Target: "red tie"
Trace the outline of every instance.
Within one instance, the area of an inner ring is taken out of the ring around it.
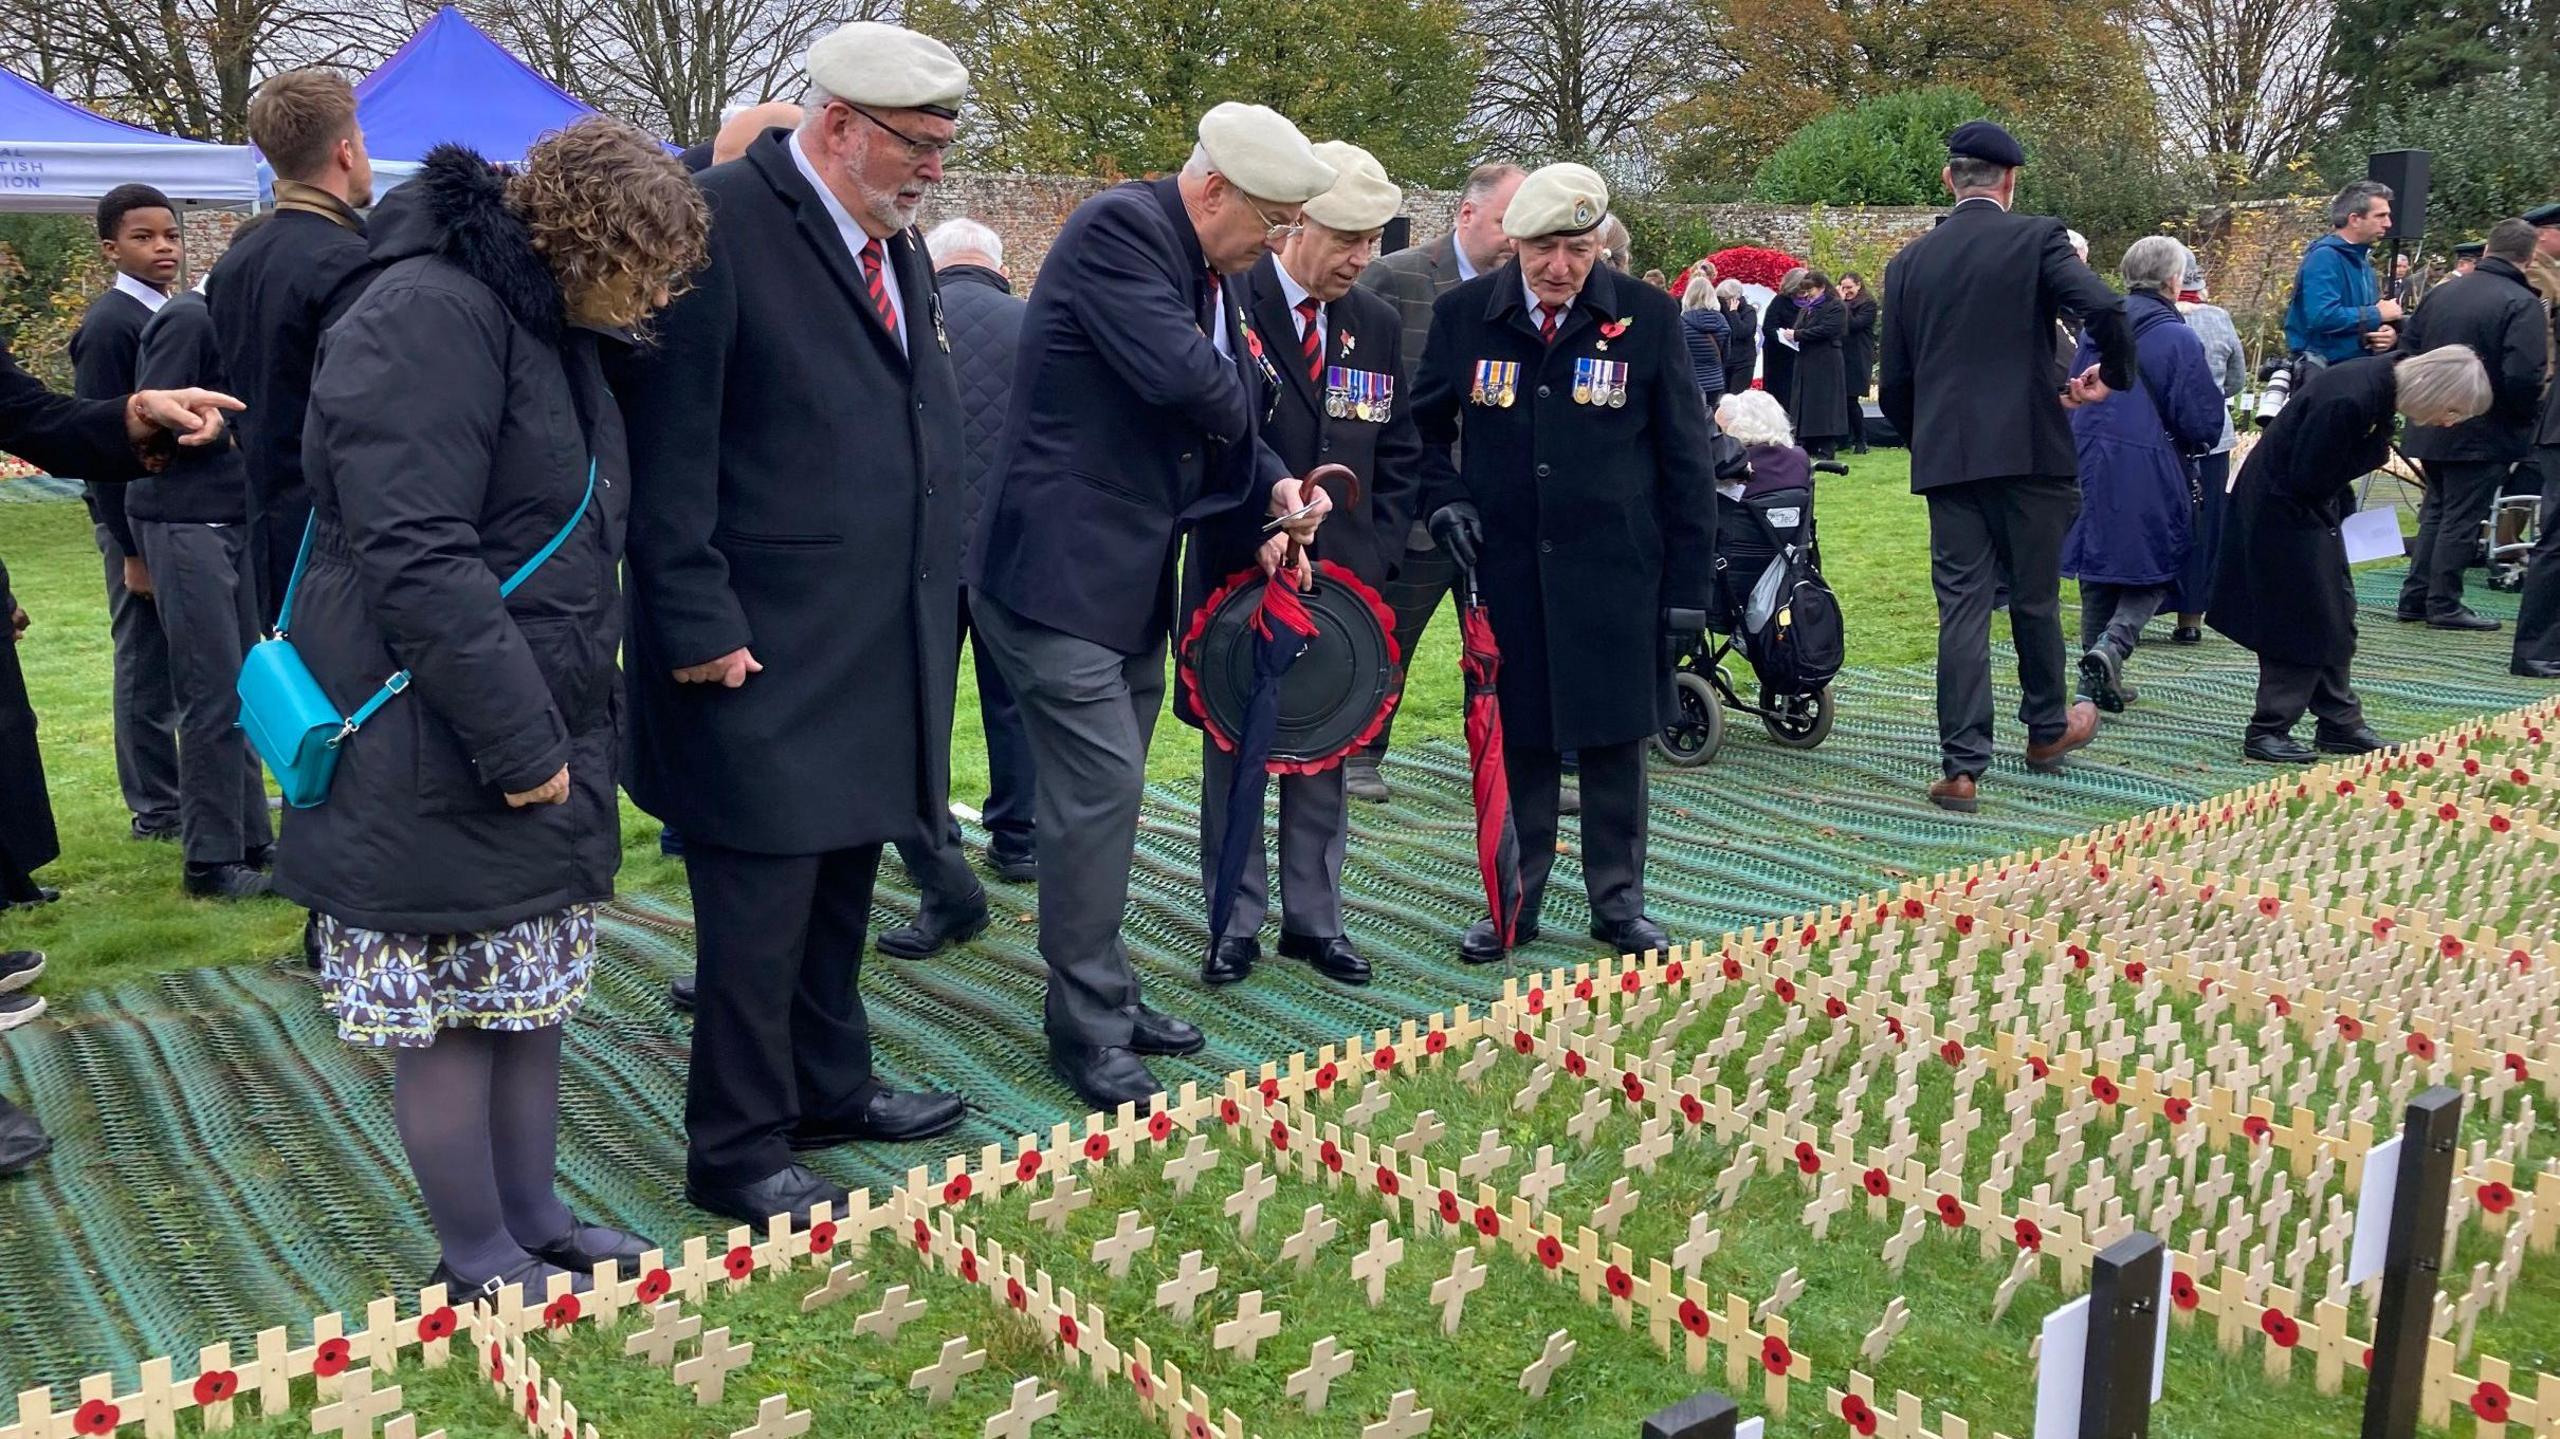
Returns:
[[[885,248],[880,238],[872,237],[860,253],[860,260],[865,276],[870,298],[885,329],[894,337],[898,332],[897,314],[889,295],[884,270]]]
[[[1558,330],[1558,314],[1554,308],[1542,306],[1539,309],[1539,331],[1543,343],[1552,343]]]
[[[1302,353],[1306,362],[1308,377],[1311,383],[1321,384],[1324,376],[1323,338],[1317,324],[1317,318],[1321,302],[1310,295],[1296,304],[1295,309],[1299,318],[1302,335]]]

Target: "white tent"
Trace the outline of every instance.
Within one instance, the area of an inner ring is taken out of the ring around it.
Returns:
[[[0,69],[0,211],[88,212],[112,188],[129,182],[153,185],[181,205],[251,208],[258,202],[259,185],[251,150],[244,146],[225,146],[168,136],[111,120],[67,102],[13,72]]]

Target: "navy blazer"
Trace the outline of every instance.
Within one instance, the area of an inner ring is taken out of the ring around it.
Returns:
[[[1230,277],[1218,286],[1234,358],[1219,355],[1213,344],[1207,264],[1173,178],[1116,185],[1079,206],[1048,253],[1025,314],[1003,453],[984,499],[966,578],[970,588],[1044,625],[1127,654],[1142,653],[1171,632],[1179,540],[1190,524],[1242,506],[1260,507],[1286,469],[1258,435],[1270,396],[1241,300],[1245,277]]]

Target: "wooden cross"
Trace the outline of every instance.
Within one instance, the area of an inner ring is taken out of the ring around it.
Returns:
[[[1587,1146],[1596,1132],[1598,1124],[1609,1115],[1611,1105],[1607,1092],[1596,1088],[1586,1090],[1582,1104],[1567,1124],[1568,1133],[1579,1142]]]
[[[1535,1209],[1545,1209],[1545,1199],[1564,1181],[1563,1167],[1554,1160],[1552,1146],[1541,1146],[1538,1150],[1532,1168],[1518,1180],[1518,1194]]]
[[[1540,1064],[1515,1092],[1513,1104],[1514,1109],[1523,1113],[1531,1112],[1554,1081],[1555,1070],[1547,1064]]]
[[[417,1420],[413,1414],[402,1413],[387,1421],[383,1431],[383,1439],[419,1439],[417,1432]],[[435,1430],[425,1439],[445,1439],[445,1430]]]
[[[1162,1175],[1172,1183],[1177,1196],[1187,1196],[1198,1180],[1218,1164],[1218,1153],[1209,1146],[1205,1136],[1195,1133],[1190,1136],[1187,1147],[1181,1155],[1168,1158],[1163,1165]]]
[[[1256,1360],[1260,1343],[1279,1334],[1283,1322],[1280,1313],[1263,1311],[1261,1290],[1247,1292],[1240,1297],[1236,1317],[1214,1326],[1212,1336],[1214,1349],[1236,1351],[1247,1364]]]
[[[1405,1247],[1403,1240],[1392,1236],[1388,1221],[1380,1220],[1372,1223],[1367,1246],[1352,1262],[1351,1271],[1354,1280],[1367,1286],[1368,1303],[1374,1308],[1382,1302],[1387,1271],[1402,1259]]]
[[[1341,1350],[1334,1335],[1326,1335],[1317,1340],[1311,1348],[1308,1365],[1288,1376],[1284,1391],[1287,1396],[1300,1399],[1308,1414],[1320,1413],[1327,1403],[1331,1384],[1352,1369],[1356,1356],[1356,1351]]]
[[[1460,1080],[1472,1088],[1479,1085],[1483,1077],[1499,1059],[1500,1051],[1490,1040],[1480,1041],[1474,1052],[1457,1070]]]
[[[1701,1211],[1693,1215],[1686,1240],[1672,1251],[1673,1265],[1693,1280],[1699,1277],[1699,1271],[1704,1262],[1719,1250],[1721,1242],[1720,1231],[1709,1227],[1709,1213]]]
[[[377,1392],[371,1388],[375,1373],[370,1366],[360,1366],[345,1373],[341,1378],[337,1401],[311,1414],[312,1433],[316,1435],[333,1432],[343,1439],[371,1439],[376,1421],[401,1408],[402,1390],[398,1384]]]
[[[1499,1128],[1489,1128],[1482,1131],[1478,1144],[1474,1152],[1460,1159],[1457,1170],[1461,1178],[1470,1182],[1483,1179],[1505,1167],[1511,1162],[1513,1151],[1500,1143],[1501,1134]]]
[[[787,1395],[774,1395],[761,1400],[756,1422],[748,1428],[732,1432],[731,1439],[800,1439],[808,1433],[812,1423],[812,1413],[806,1410],[791,1411]]]
[[[1060,1167],[1054,1184],[1048,1195],[1028,1206],[1028,1214],[1031,1219],[1046,1226],[1054,1234],[1064,1234],[1070,1214],[1090,1206],[1094,1201],[1093,1194],[1079,1186],[1072,1169]]]
[[[1014,1385],[1008,1407],[988,1417],[982,1432],[983,1439],[1027,1439],[1036,1423],[1055,1414],[1060,1404],[1059,1391],[1041,1392],[1039,1375],[1023,1377]]]
[[[676,1364],[672,1376],[676,1384],[694,1387],[698,1407],[715,1407],[724,1400],[726,1375],[746,1366],[752,1358],[753,1344],[729,1345],[729,1330],[726,1326],[704,1333],[697,1355]]]
[[[1451,1268],[1446,1276],[1434,1282],[1429,1293],[1430,1302],[1441,1307],[1444,1335],[1454,1336],[1458,1331],[1467,1297],[1487,1284],[1486,1272],[1481,1265],[1473,1248],[1462,1246],[1455,1251]]]
[[[1861,1344],[1861,1356],[1870,1364],[1881,1364],[1893,1342],[1907,1325],[1911,1316],[1905,1297],[1897,1295],[1887,1306],[1878,1325],[1868,1332]]]
[[[1673,1146],[1667,1120],[1657,1116],[1644,1122],[1638,1143],[1625,1147],[1621,1163],[1626,1167],[1650,1173],[1658,1161],[1669,1154]]]
[[[675,1362],[675,1352],[680,1343],[697,1337],[702,1332],[702,1319],[697,1315],[687,1315],[679,1302],[666,1301],[651,1308],[649,1326],[627,1338],[623,1351],[624,1355],[641,1357],[655,1367],[666,1368]]]
[[[1343,1123],[1354,1131],[1365,1131],[1386,1111],[1392,1099],[1386,1084],[1380,1083],[1367,1086],[1360,1100],[1344,1110]]]
[[[1614,1237],[1623,1220],[1636,1206],[1641,1196],[1640,1192],[1631,1191],[1623,1174],[1614,1179],[1606,1201],[1592,1211],[1591,1221],[1594,1227]]]
[[[1279,1255],[1285,1260],[1294,1260],[1301,1271],[1311,1268],[1321,1250],[1339,1236],[1340,1223],[1326,1216],[1323,1204],[1310,1205],[1303,1213],[1301,1228],[1284,1242]]]
[[[961,1379],[984,1368],[988,1357],[984,1350],[971,1350],[969,1337],[964,1334],[946,1340],[936,1361],[911,1373],[908,1389],[925,1391],[928,1409],[938,1409],[950,1401]]]
[[[1141,1226],[1139,1211],[1124,1210],[1118,1215],[1114,1232],[1109,1236],[1095,1241],[1091,1249],[1091,1256],[1095,1262],[1103,1264],[1113,1279],[1125,1279],[1135,1255],[1152,1247],[1158,1234],[1154,1226]]]
[[[1753,1314],[1755,1324],[1764,1324],[1771,1315],[1783,1313],[1806,1289],[1796,1269],[1791,1267],[1781,1274],[1771,1295],[1756,1305]]]
[[[1387,1414],[1378,1421],[1361,1429],[1361,1439],[1416,1439],[1430,1430],[1434,1411],[1417,1407],[1415,1390],[1400,1390],[1392,1397]]]
[[[1412,1126],[1402,1135],[1393,1141],[1393,1147],[1417,1158],[1439,1141],[1446,1133],[1445,1126],[1434,1111],[1426,1110],[1417,1116]]]
[[[1224,1205],[1224,1212],[1237,1219],[1240,1237],[1250,1241],[1257,1231],[1259,1207],[1276,1193],[1276,1179],[1267,1176],[1258,1161],[1247,1166],[1239,1189],[1228,1197]]]
[[[1543,1399],[1554,1373],[1573,1359],[1578,1349],[1577,1342],[1570,1338],[1568,1331],[1559,1329],[1546,1338],[1541,1356],[1525,1368],[1520,1377],[1519,1387],[1535,1399]]]
[[[1214,1266],[1203,1268],[1199,1251],[1191,1250],[1181,1256],[1175,1276],[1160,1283],[1155,1292],[1154,1307],[1170,1309],[1180,1323],[1188,1324],[1191,1320],[1198,1300],[1216,1289],[1220,1271]]]
[[[855,1271],[850,1262],[833,1264],[821,1284],[803,1296],[800,1312],[805,1315],[832,1306],[861,1289],[867,1281],[867,1273]]]
[[[894,1343],[901,1329],[922,1315],[927,1307],[923,1301],[911,1300],[909,1286],[896,1285],[883,1292],[879,1309],[858,1316],[853,1328],[855,1335],[875,1334],[885,1343]]]

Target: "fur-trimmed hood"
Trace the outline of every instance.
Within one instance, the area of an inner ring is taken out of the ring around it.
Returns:
[[[453,143],[432,149],[415,177],[391,190],[373,212],[367,226],[374,262],[382,268],[407,258],[432,254],[486,286],[517,322],[546,341],[557,343],[565,329],[565,302],[554,274],[535,248],[527,225],[505,202],[505,176],[474,151]]]

